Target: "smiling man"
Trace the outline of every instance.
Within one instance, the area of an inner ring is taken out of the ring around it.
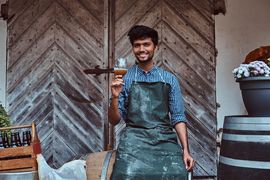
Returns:
[[[183,180],[187,179],[187,171],[192,169],[194,165],[194,161],[189,152],[186,125],[186,118],[184,114],[184,107],[182,97],[178,80],[174,75],[154,65],[153,59],[158,43],[158,35],[157,31],[147,26],[137,25],[132,28],[128,34],[132,47],[133,51],[138,63],[132,66],[124,77],[116,75],[111,84],[111,89],[112,95],[109,110],[109,122],[114,125],[118,124],[122,117],[125,121],[127,126],[122,132],[119,144],[117,149],[116,160],[111,178],[113,180],[150,179],[157,180],[161,179],[176,180]],[[177,135],[180,140],[181,146],[177,143]],[[176,133],[172,130],[175,129]]]

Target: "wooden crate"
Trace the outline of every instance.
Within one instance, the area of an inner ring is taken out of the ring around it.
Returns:
[[[14,126],[10,127],[0,128],[0,131],[4,131],[14,129],[32,128],[32,132],[31,134],[32,138],[31,141],[30,146],[25,146],[8,148],[0,149],[0,173],[4,171],[7,172],[12,172],[33,171],[37,171],[38,167],[36,159],[36,155],[41,153],[41,150],[40,141],[37,135],[36,128],[35,124],[33,123],[30,125]]]

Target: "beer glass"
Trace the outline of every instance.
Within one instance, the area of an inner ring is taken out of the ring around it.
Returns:
[[[123,58],[118,58],[115,62],[114,70],[114,74],[116,75],[120,75],[124,76],[127,72],[127,59]]]

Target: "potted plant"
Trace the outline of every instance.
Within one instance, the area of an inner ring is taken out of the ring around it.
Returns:
[[[250,61],[250,59],[248,64],[245,63],[245,62],[238,67],[233,70],[234,77],[236,78],[236,82],[238,82],[239,83],[242,94],[243,101],[247,111],[250,116],[270,116],[270,71],[269,62],[270,58],[266,59],[265,59]]]

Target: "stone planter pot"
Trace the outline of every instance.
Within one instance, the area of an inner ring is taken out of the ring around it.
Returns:
[[[270,117],[270,77],[251,77],[247,78],[241,79],[236,80],[239,84],[242,94],[242,98],[247,111],[250,116]]]

